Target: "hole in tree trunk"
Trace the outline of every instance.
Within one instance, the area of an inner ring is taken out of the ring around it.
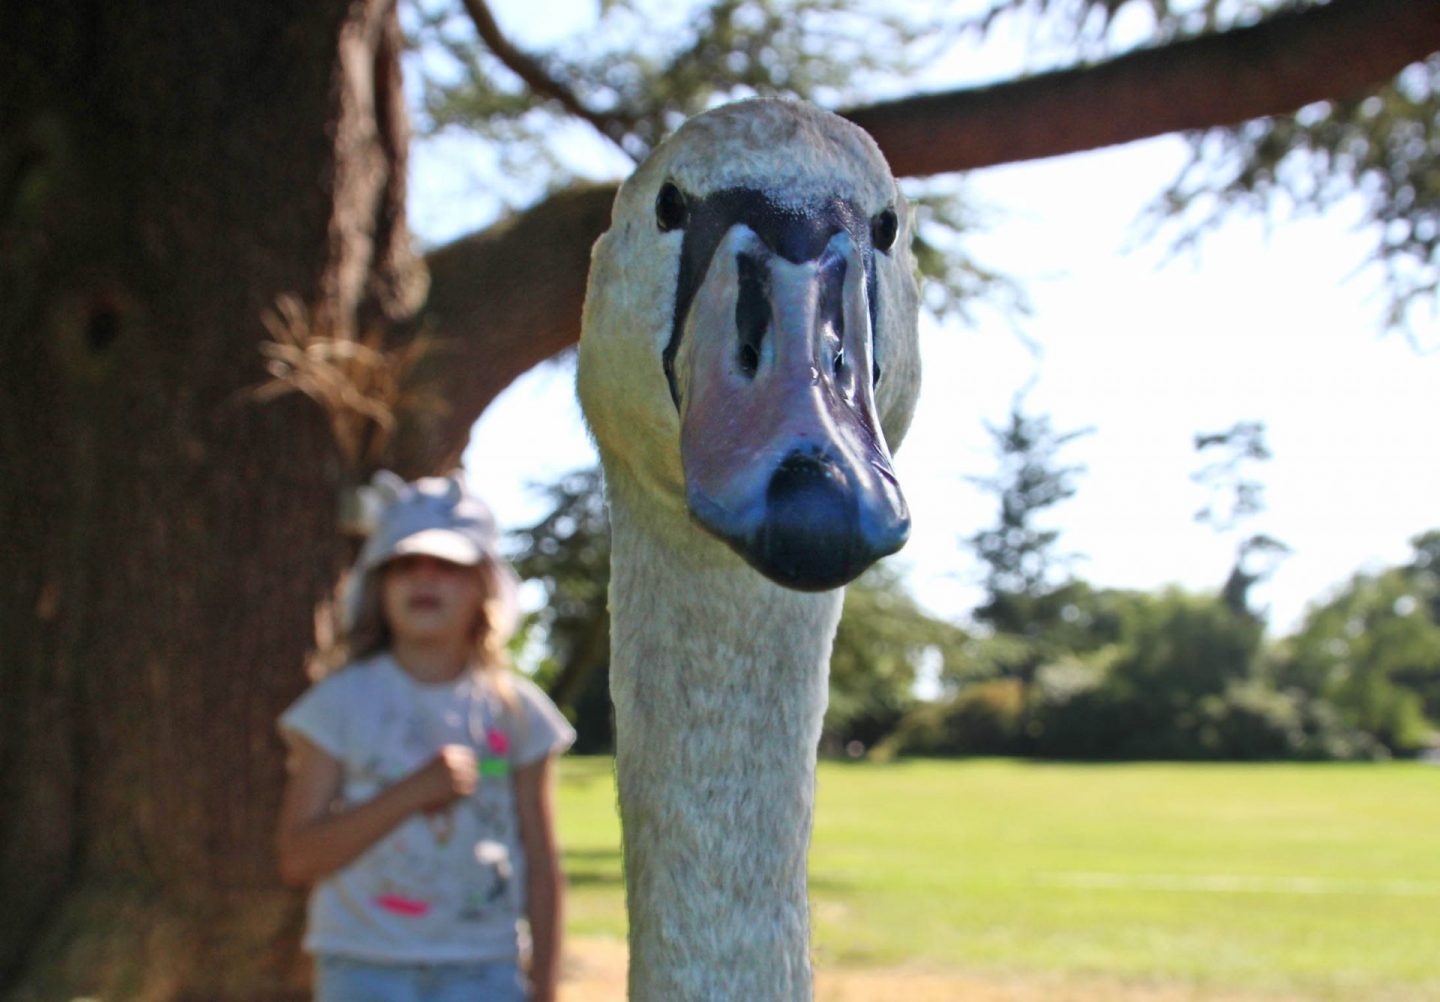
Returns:
[[[122,326],[122,315],[118,307],[108,302],[99,302],[92,305],[85,326],[86,342],[93,353],[99,354],[109,348],[120,335]]]

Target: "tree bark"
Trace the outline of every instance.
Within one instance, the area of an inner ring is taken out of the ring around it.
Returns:
[[[334,526],[339,491],[348,476],[319,407],[296,395],[259,405],[244,392],[261,381],[261,315],[282,293],[297,296],[340,325],[408,317],[422,291],[403,216],[404,116],[398,86],[398,27],[390,0],[240,4],[185,0],[98,4],[77,1],[0,7],[0,447],[6,470],[0,481],[0,804],[0,993],[18,998],[272,999],[303,996],[303,968],[296,951],[300,896],[279,889],[270,845],[283,768],[274,717],[302,689],[316,622],[347,554]]]
[[[1205,129],[1293,111],[1316,101],[1349,98],[1375,88],[1440,48],[1440,6],[1432,0],[1335,0],[1327,4],[1275,15],[1255,25],[1136,51],[1103,63],[1034,76],[989,87],[918,96],[847,112],[847,116],[872,134],[898,176],[932,175],[1090,150],[1184,130]]]
[[[1103,63],[990,86],[915,97],[841,112],[873,135],[897,176],[931,175],[1054,156],[1130,142],[1179,130],[1219,127],[1373,89],[1440,48],[1440,5],[1433,0],[1335,0],[1328,4],[1272,17],[1254,26],[1134,52]],[[503,226],[500,233],[467,237],[431,254],[436,323],[461,354],[450,359],[452,370],[481,372],[451,386],[451,415],[440,437],[445,453],[458,457],[464,443],[457,439],[499,391],[539,360],[566,349],[578,340],[587,251],[609,222],[604,208],[614,189],[591,188],[582,194],[564,193]],[[497,267],[513,247],[525,250],[542,279],[484,283],[473,278]],[[502,330],[506,343],[524,347],[513,355],[490,348]]]
[[[425,259],[431,276],[431,291],[422,314],[421,328],[442,340],[416,377],[444,398],[448,407],[438,421],[416,421],[404,426],[396,451],[397,470],[407,475],[455,466],[463,452],[471,427],[492,399],[522,373],[577,342],[592,243],[608,225],[615,187],[595,186],[561,191],[525,214],[431,252]]]

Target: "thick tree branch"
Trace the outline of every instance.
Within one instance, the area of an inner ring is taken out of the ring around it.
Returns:
[[[536,96],[556,101],[569,113],[589,124],[623,150],[621,140],[630,128],[630,123],[621,117],[597,112],[585,105],[571,89],[553,76],[534,58],[513,45],[501,30],[485,0],[462,0],[474,24],[480,38],[495,56],[524,82]]]
[[[1254,26],[1129,54],[1109,62],[983,88],[909,98],[844,113],[874,135],[898,176],[915,176],[977,168],[1104,147],[1176,131],[1226,125],[1269,114],[1282,114],[1321,99],[1349,97],[1381,84],[1440,47],[1440,4],[1433,0],[1336,0],[1329,4],[1275,17]],[[573,344],[578,337],[590,246],[605,228],[614,187],[562,192],[530,212],[491,231],[463,239],[428,255],[433,285],[426,317],[440,336],[456,339],[460,357],[450,356],[439,387],[454,408],[436,436],[410,435],[401,449],[401,465],[408,470],[433,470],[459,457],[471,423],[506,385],[533,365]]]
[[[1335,0],[1329,4],[1274,16],[1256,25],[1135,52],[1101,64],[1055,72],[983,88],[912,97],[845,113],[877,140],[897,176],[932,175],[1089,150],[1179,131],[1228,125],[1263,116],[1287,113],[1318,100],[1352,97],[1394,77],[1404,67],[1440,49],[1440,4],[1433,0]]]
[[[615,186],[594,186],[564,190],[524,214],[431,252],[425,259],[431,274],[431,292],[421,321],[446,343],[418,376],[447,401],[450,410],[435,426],[403,428],[397,446],[396,468],[408,475],[441,470],[456,464],[467,440],[470,426],[494,397],[519,375],[576,342],[578,335],[592,243],[608,227]]]

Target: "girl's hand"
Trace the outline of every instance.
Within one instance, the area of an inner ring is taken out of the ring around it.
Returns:
[[[292,733],[287,735],[291,745],[290,771],[277,828],[277,845],[282,877],[288,885],[303,886],[312,884],[345,866],[418,811],[437,813],[475,790],[478,771],[473,750],[460,744],[443,747],[429,762],[369,800],[336,810],[335,805],[342,791],[343,769],[341,762],[303,736]]]
[[[478,769],[473,749],[463,745],[446,745],[425,765],[411,775],[422,811],[438,811],[471,794],[475,789],[478,779]]]

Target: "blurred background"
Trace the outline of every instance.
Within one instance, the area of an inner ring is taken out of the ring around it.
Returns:
[[[1005,0],[964,2],[372,0],[246,8],[174,2],[0,6],[0,518],[6,585],[0,628],[0,991],[16,998],[304,998],[298,899],[277,886],[270,838],[283,767],[273,717],[335,659],[333,594],[357,545],[347,501],[378,467],[412,476],[462,465],[497,511],[527,586],[515,657],[574,719],[581,739],[562,781],[561,827],[573,892],[571,998],[618,998],[624,919],[610,760],[606,522],[595,458],[574,404],[572,359],[591,241],[605,228],[614,186],[686,115],[754,93],[802,97],[849,115],[875,135],[920,216],[925,393],[896,465],[916,523],[909,547],[851,587],[835,646],[812,866],[816,945],[824,998],[1440,998],[1436,777],[1440,719],[1440,518],[1435,518],[1440,204],[1440,14],[1428,0]]]

